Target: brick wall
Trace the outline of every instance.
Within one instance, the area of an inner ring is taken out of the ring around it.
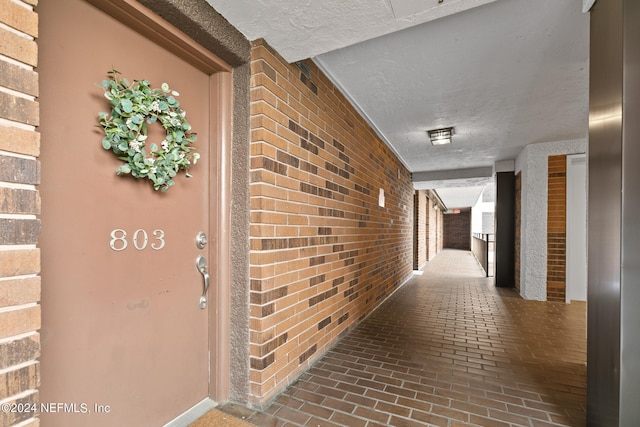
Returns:
[[[442,249],[442,229],[443,225],[442,214],[442,206],[438,204],[438,200],[431,190],[427,190],[427,195],[428,199],[427,204],[427,213],[426,217],[427,221],[426,240],[427,240],[426,247],[427,253],[426,257],[427,261],[432,260]],[[438,205],[438,209],[434,208]]]
[[[547,301],[565,301],[566,287],[566,155],[557,155],[548,157],[548,203],[547,226]]]
[[[443,227],[444,239],[443,246],[450,249],[471,250],[471,209],[461,209],[459,214],[445,214]]]
[[[415,191],[414,200],[414,254],[414,261],[413,268],[418,269],[425,263],[427,262],[428,228],[428,208],[429,200],[426,195],[426,190]]]
[[[423,220],[424,227],[423,234],[416,236],[417,241],[414,241],[414,257],[417,255],[424,256],[424,261],[420,257],[421,265],[433,259],[443,248],[443,213],[442,206],[439,202],[437,197],[432,190],[416,191],[416,198],[419,193],[422,197],[420,201],[424,203],[423,208],[421,205],[419,212],[417,206],[414,206],[415,213],[420,215]],[[415,257],[414,259],[414,269],[415,267]]]
[[[413,190],[410,174],[341,94],[310,60],[304,63],[308,76],[296,65],[287,63],[263,41],[253,43],[251,70],[251,181],[250,274],[251,278],[250,361],[250,404],[263,406],[325,352],[343,332],[360,321],[412,274],[413,208]],[[385,207],[378,207],[379,189],[384,189]]]
[[[3,25],[0,29],[0,400],[4,403],[38,403],[39,371],[38,359],[40,350],[39,338],[40,318],[40,253],[36,246],[40,228],[40,200],[36,186],[39,182],[39,134],[35,131],[39,123],[38,94],[38,77],[34,69],[37,64],[37,48],[35,40],[38,34],[38,18],[33,9],[38,0],[0,0],[0,21]],[[38,420],[28,411],[17,413],[0,411],[0,425],[38,425]]]
[[[520,294],[520,281],[521,239],[521,207],[522,187],[521,172],[518,172],[515,177],[515,279],[515,287]]]

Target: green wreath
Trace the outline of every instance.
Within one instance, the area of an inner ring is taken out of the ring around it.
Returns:
[[[175,99],[179,94],[175,91],[171,91],[167,83],[162,83],[161,89],[151,89],[149,80],[135,80],[131,85],[127,79],[119,77],[120,72],[113,70],[108,72],[109,79],[101,81],[104,95],[110,102],[112,109],[111,114],[102,111],[98,115],[99,122],[105,133],[102,143],[104,149],[113,151],[124,163],[116,168],[117,175],[131,174],[135,178],[147,178],[152,181],[155,190],[166,191],[175,184],[173,179],[181,169],[187,171],[201,156],[193,150],[192,143],[196,141],[196,133],[191,132],[191,127],[185,118],[187,113],[179,107],[179,102]],[[159,122],[166,131],[165,139],[159,145],[152,142],[146,151],[147,125]],[[192,176],[187,172],[186,177]]]

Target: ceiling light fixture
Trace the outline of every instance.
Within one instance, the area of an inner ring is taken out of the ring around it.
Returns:
[[[444,128],[427,131],[432,144],[435,145],[442,145],[451,143],[451,139],[454,132],[453,126],[448,128]]]

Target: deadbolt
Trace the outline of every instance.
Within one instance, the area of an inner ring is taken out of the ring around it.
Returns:
[[[208,241],[206,235],[202,230],[201,232],[199,232],[196,238],[196,245],[199,249],[203,249],[206,245]]]

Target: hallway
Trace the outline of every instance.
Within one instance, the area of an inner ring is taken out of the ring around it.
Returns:
[[[468,425],[491,426],[581,426],[585,424],[586,362],[586,307],[585,303],[559,304],[523,300],[512,290],[493,287],[493,278],[485,278],[473,255],[467,251],[444,250],[425,267],[422,275],[416,275],[355,329],[343,337],[340,342],[263,412],[254,412],[231,404],[219,409],[260,426],[456,426]]]

